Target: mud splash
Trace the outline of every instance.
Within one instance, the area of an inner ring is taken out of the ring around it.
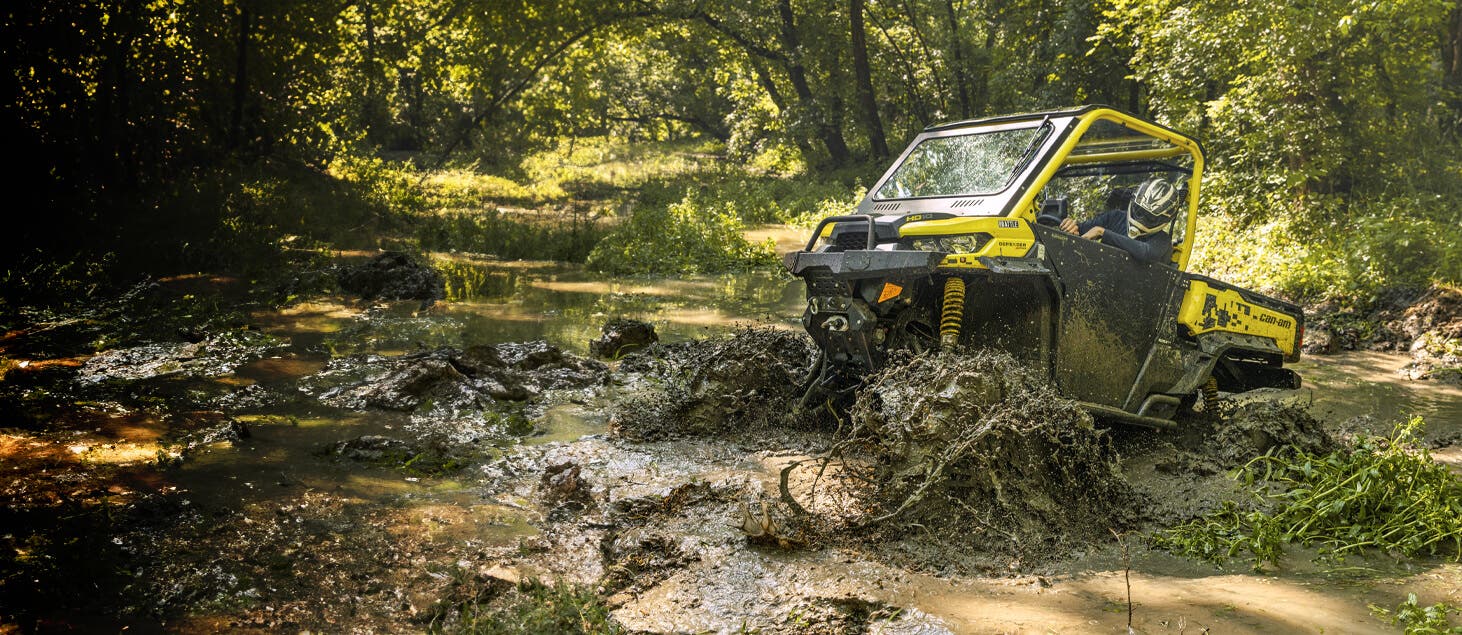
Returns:
[[[871,515],[864,523],[891,522],[903,528],[917,527],[984,550],[1035,559],[1067,545],[1110,540],[1110,530],[1130,527],[1141,504],[1124,477],[1110,439],[1076,403],[1058,395],[1050,384],[1004,352],[957,351],[949,353],[920,355],[893,362],[869,380],[850,413],[851,425],[838,445],[847,469],[866,472],[864,478],[877,484]]]

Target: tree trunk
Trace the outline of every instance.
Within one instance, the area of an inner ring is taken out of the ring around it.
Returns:
[[[1444,97],[1451,106],[1452,120],[1444,123],[1445,127],[1455,134],[1462,131],[1462,5],[1451,11],[1442,51]]]
[[[779,115],[786,119],[788,107],[784,97],[776,85],[769,72],[754,57],[751,61],[751,65],[757,77],[758,82],[767,93],[769,98],[778,109]],[[808,141],[800,135],[791,135],[794,143],[806,161],[811,162],[814,156],[812,147]]]
[[[243,0],[238,5],[238,27],[236,37],[236,63],[233,81],[233,101],[228,143],[229,150],[237,150],[243,145],[245,133],[245,113],[248,89],[247,69],[248,47],[251,28],[251,17],[248,0]]]
[[[814,119],[817,132],[829,154],[832,165],[842,165],[847,163],[850,157],[850,153],[840,127],[836,125],[819,106],[810,87],[802,61],[801,46],[795,22],[795,17],[789,0],[779,0],[778,6],[781,23],[781,38],[783,47],[787,52],[787,71],[801,107],[807,111]]]
[[[379,133],[379,114],[381,110],[378,106],[376,81],[377,70],[376,53],[377,49],[372,0],[360,0],[364,24],[364,33],[366,49],[364,63],[365,80],[363,116],[367,140],[378,141]]]
[[[849,13],[852,55],[854,67],[856,87],[865,132],[868,138],[872,157],[879,159],[886,158],[889,152],[878,110],[876,98],[871,80],[871,72],[868,59],[863,17],[864,0],[849,0]]]
[[[969,119],[973,114],[972,104],[969,84],[969,70],[965,60],[964,42],[953,0],[947,0],[945,4],[947,25],[950,37],[951,72],[955,82],[958,102],[960,109],[958,119]]]

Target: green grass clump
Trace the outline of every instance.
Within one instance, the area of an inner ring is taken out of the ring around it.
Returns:
[[[568,584],[548,585],[537,580],[526,579],[499,596],[482,592],[458,604],[453,619],[432,625],[431,632],[480,635],[517,633],[602,635],[624,633],[624,629],[610,617],[609,610],[601,598],[588,588]]]
[[[1425,423],[1418,416],[1398,425],[1389,437],[1361,436],[1352,447],[1321,456],[1298,453],[1290,455],[1266,454],[1249,463],[1237,475],[1255,494],[1257,506],[1250,512],[1229,501],[1209,515],[1154,534],[1152,545],[1182,555],[1220,564],[1247,551],[1255,560],[1255,566],[1279,563],[1284,545],[1296,543],[1319,548],[1322,554],[1338,557],[1376,548],[1409,556],[1425,554],[1462,561],[1462,480],[1432,459],[1418,440]]]
[[[1462,608],[1440,603],[1424,607],[1419,604],[1415,594],[1409,594],[1407,600],[1401,603],[1393,610],[1374,605],[1370,606],[1372,613],[1378,617],[1386,619],[1394,626],[1402,626],[1406,635],[1455,635],[1462,634],[1462,626],[1451,625],[1450,615],[1462,613]]]

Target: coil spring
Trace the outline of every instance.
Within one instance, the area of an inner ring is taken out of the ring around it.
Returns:
[[[1216,378],[1209,377],[1202,387],[1204,410],[1209,412],[1219,398]]]
[[[957,276],[951,276],[946,282],[944,287],[943,302],[940,324],[941,346],[945,348],[951,348],[957,344],[961,332],[965,301],[965,282]]]

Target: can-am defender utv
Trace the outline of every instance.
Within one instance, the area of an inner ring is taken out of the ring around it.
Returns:
[[[1101,417],[1163,428],[1201,392],[1239,392],[1264,387],[1297,388],[1300,376],[1282,365],[1299,359],[1304,317],[1300,307],[1185,270],[1192,250],[1204,159],[1201,144],[1183,134],[1104,106],[1087,107],[981,119],[930,127],[917,137],[869,192],[854,214],[823,219],[805,249],[786,255],[786,267],[806,282],[808,305],[802,321],[823,355],[803,403],[850,391],[894,349],[924,350],[960,346],[1001,348],[1048,375],[1061,392]],[[1063,218],[1086,219],[1111,209],[1125,209],[1137,184],[1160,177],[1178,188],[1181,204],[1169,231],[1173,244],[1170,262],[1142,263],[1121,249],[1067,233],[1057,226]]]

